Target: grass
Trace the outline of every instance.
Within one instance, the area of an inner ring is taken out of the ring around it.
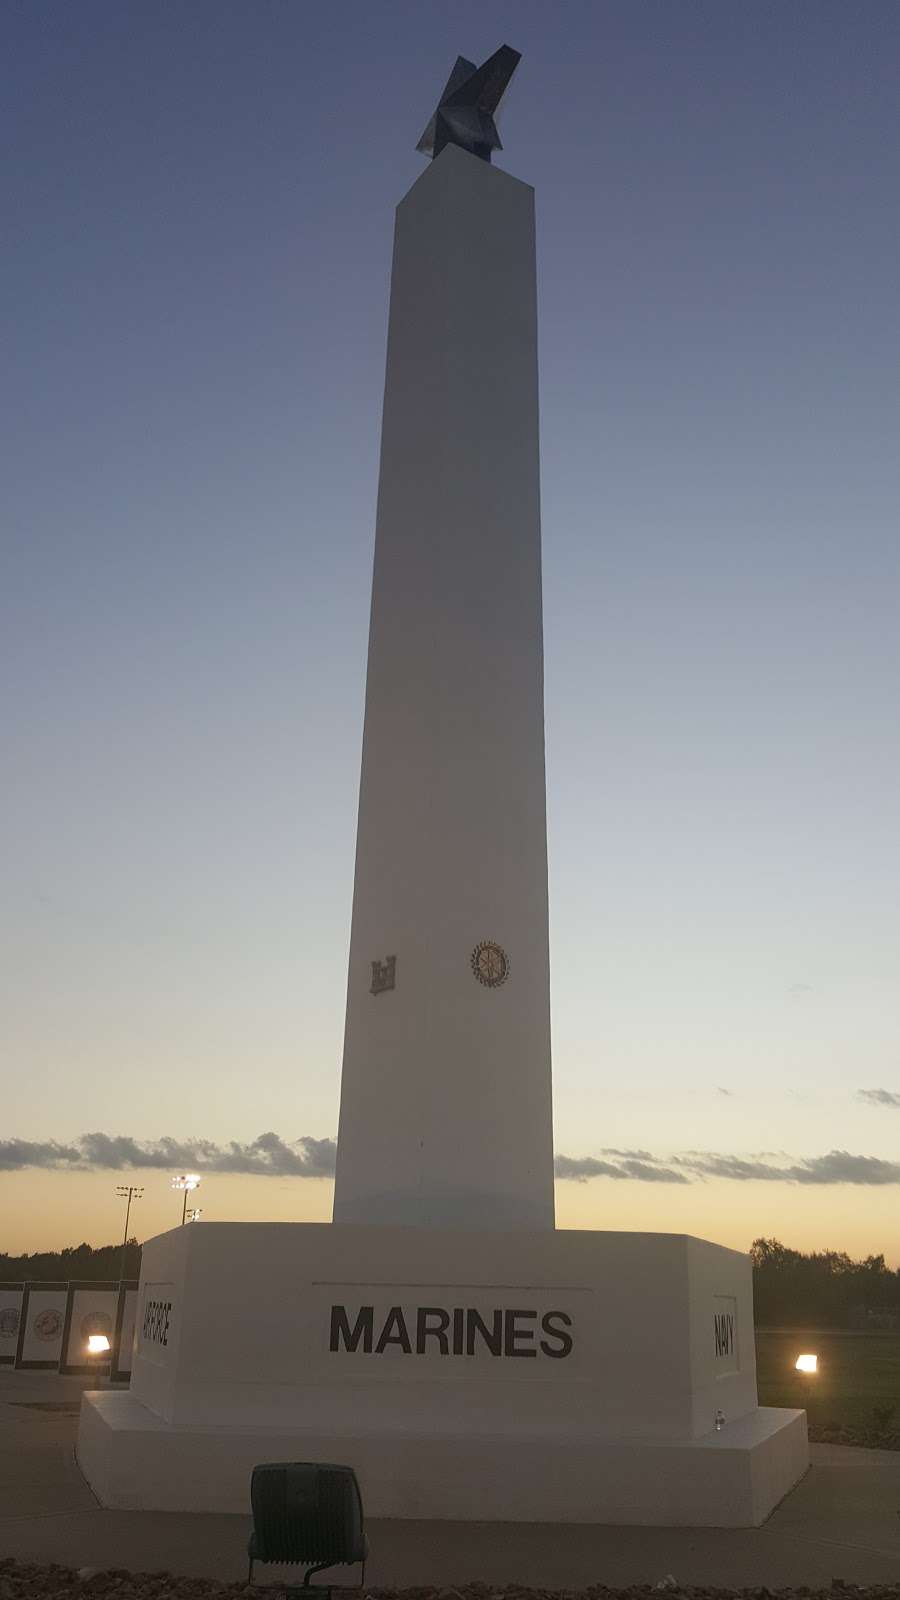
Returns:
[[[803,1407],[815,1428],[858,1430],[865,1433],[900,1433],[900,1335],[813,1329],[758,1328],[756,1333],[759,1398],[762,1405]],[[794,1371],[795,1358],[803,1351],[818,1354],[818,1373],[808,1376]],[[893,1406],[893,1416],[884,1415]]]

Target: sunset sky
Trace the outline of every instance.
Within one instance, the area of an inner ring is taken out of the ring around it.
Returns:
[[[171,1173],[197,1168],[204,1219],[327,1219],[339,1088],[393,210],[423,167],[415,147],[457,52],[480,61],[504,41],[524,52],[501,122],[501,166],[537,188],[554,1074],[559,1225],[688,1231],[745,1249],[757,1234],[900,1260],[900,633],[897,79],[900,11],[890,0],[679,0],[425,4],[208,0],[148,6],[141,0],[29,0],[5,15],[4,449],[0,636],[3,756],[0,1168],[0,1252],[118,1238],[117,1182],[145,1184],[133,1228],[142,1239],[180,1220]]]

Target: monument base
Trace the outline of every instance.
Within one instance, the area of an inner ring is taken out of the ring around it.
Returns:
[[[125,1509],[247,1512],[251,1468],[261,1460],[339,1460],[356,1468],[368,1516],[384,1518],[758,1526],[804,1473],[808,1464],[805,1412],[757,1407],[749,1260],[742,1255],[685,1236],[571,1232],[476,1232],[303,1224],[197,1224],[149,1241],[144,1254],[131,1391],[99,1391],[84,1396],[77,1449],[80,1465],[102,1504]]]
[[[161,1422],[125,1392],[101,1391],[85,1395],[78,1441],[78,1463],[103,1505],[119,1509],[247,1513],[252,1466],[267,1460],[339,1460],[353,1465],[361,1482],[366,1515],[373,1518],[744,1527],[759,1526],[808,1468],[805,1412],[762,1408],[726,1429],[692,1441],[670,1443],[590,1437],[552,1432],[509,1435],[379,1435],[176,1427]]]

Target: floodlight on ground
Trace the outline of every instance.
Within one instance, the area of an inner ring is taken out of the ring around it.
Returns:
[[[802,1373],[813,1374],[817,1373],[817,1365],[818,1359],[816,1354],[810,1353],[799,1354],[795,1364],[795,1370]]]
[[[337,1464],[280,1462],[254,1466],[250,1486],[253,1528],[248,1545],[248,1585],[252,1584],[254,1563],[301,1564],[307,1567],[302,1584],[295,1587],[294,1594],[325,1592],[330,1600],[333,1594],[360,1592],[332,1584],[310,1585],[311,1575],[337,1565],[362,1563],[362,1593],[364,1589],[368,1543],[364,1530],[364,1517],[359,1485],[352,1467]]]
[[[109,1338],[104,1334],[91,1334],[87,1340],[87,1346],[88,1350],[91,1355],[101,1355],[109,1352],[111,1347]]]

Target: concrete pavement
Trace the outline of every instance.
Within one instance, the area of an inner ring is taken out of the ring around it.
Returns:
[[[612,1586],[656,1582],[671,1572],[680,1583],[723,1587],[828,1585],[834,1577],[856,1584],[900,1581],[900,1454],[822,1445],[812,1447],[813,1467],[808,1475],[759,1530],[680,1529],[533,1524],[368,1522],[371,1556],[366,1578],[374,1586],[450,1585],[478,1579],[488,1583],[571,1589],[599,1583]],[[89,1381],[0,1370],[0,1556],[77,1566],[116,1567],[243,1581],[249,1517],[109,1511],[98,1506],[73,1458],[79,1396]],[[258,1569],[261,1582],[276,1579],[277,1569]]]

